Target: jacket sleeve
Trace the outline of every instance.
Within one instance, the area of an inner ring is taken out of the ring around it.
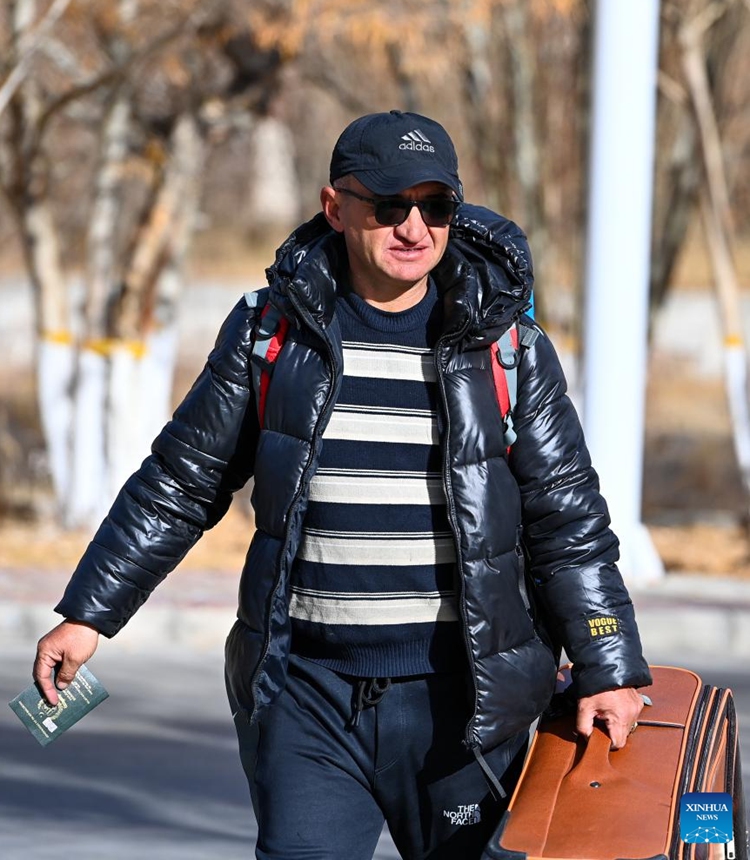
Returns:
[[[518,437],[512,448],[509,461],[521,491],[525,545],[529,556],[532,586],[546,622],[572,662],[575,690],[578,697],[624,686],[640,686],[652,683],[643,655],[632,603],[616,564],[619,556],[617,539],[611,529],[607,506],[599,490],[598,476],[592,466],[579,420],[568,394],[564,374],[549,338],[541,332],[533,346],[523,351],[518,371],[518,397],[514,415],[514,426]]]
[[[237,304],[225,322],[203,370],[173,416],[154,441],[150,455],[124,485],[75,570],[56,611],[68,618],[88,622],[108,637],[118,632],[158,585],[202,535],[225,515],[233,494],[251,477],[259,430],[249,365],[254,314],[243,299]]]

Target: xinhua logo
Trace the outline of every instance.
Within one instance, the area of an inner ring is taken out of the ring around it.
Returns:
[[[683,795],[680,801],[680,836],[683,841],[689,843],[730,843],[733,839],[732,797],[727,793],[710,793],[696,792]]]

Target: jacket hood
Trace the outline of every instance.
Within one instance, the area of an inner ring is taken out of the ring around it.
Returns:
[[[329,325],[333,316],[338,283],[347,259],[345,244],[341,235],[332,229],[322,212],[295,230],[276,251],[274,263],[266,270],[266,277],[271,290],[269,299],[289,318],[296,321],[301,313],[310,316],[317,326],[325,328]]]
[[[461,331],[474,346],[495,338],[529,307],[533,281],[531,256],[525,234],[515,223],[483,207],[462,203],[451,226],[448,247],[441,261],[432,273],[445,302],[447,330]],[[309,315],[321,328],[326,328],[332,320],[338,284],[348,262],[343,236],[332,229],[321,212],[297,228],[277,250],[274,263],[266,270],[272,301],[286,315],[293,319]]]
[[[467,348],[484,346],[496,340],[529,307],[533,281],[531,257],[525,235],[515,223],[483,207],[463,203],[451,227],[450,240],[445,254],[433,273],[443,293],[446,330],[449,339],[451,334]]]

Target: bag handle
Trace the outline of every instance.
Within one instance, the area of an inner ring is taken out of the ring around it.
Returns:
[[[592,788],[598,788],[606,781],[608,774],[611,770],[610,756],[611,750],[611,740],[606,731],[595,724],[592,733],[587,739],[579,735],[579,743],[584,744],[582,753],[578,762],[569,773],[567,779],[577,783],[585,784]]]

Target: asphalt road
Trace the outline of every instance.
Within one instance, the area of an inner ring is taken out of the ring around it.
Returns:
[[[42,749],[6,705],[0,708],[0,860],[52,860],[64,856],[87,860],[236,860],[252,859],[256,831],[247,787],[236,750],[236,740],[224,692],[221,654],[170,650],[158,656],[119,650],[116,643],[103,642],[89,666],[110,692],[110,697],[58,740]],[[6,703],[30,682],[31,654],[28,648],[4,653],[0,670],[0,699]],[[376,860],[392,860],[399,856],[385,835]]]
[[[220,653],[166,651],[158,656],[129,652],[105,641],[89,665],[109,690],[111,697],[56,742],[41,749],[8,707],[0,707],[0,859],[5,860],[52,860],[67,855],[82,860],[178,860],[245,860],[252,857],[255,831],[247,789],[235,750],[235,737],[224,696]],[[733,687],[737,700],[746,763],[750,765],[750,666],[729,661],[698,664],[694,661],[684,664],[701,673],[707,682]],[[31,655],[28,649],[5,651],[0,668],[0,698],[7,703],[29,682]],[[399,856],[385,833],[375,860],[393,860]],[[750,786],[750,771],[745,765],[745,784]]]

